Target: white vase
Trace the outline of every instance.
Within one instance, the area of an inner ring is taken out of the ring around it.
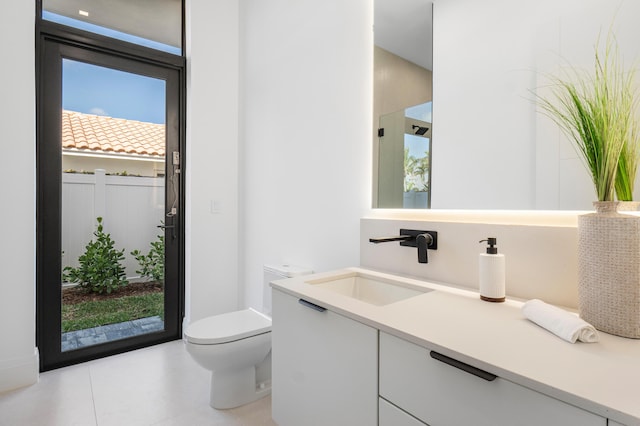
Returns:
[[[638,201],[619,201],[617,211],[621,213],[627,214],[638,215],[640,216],[640,202]]]
[[[640,338],[640,217],[617,212],[618,202],[594,202],[596,212],[578,216],[578,270],[579,312],[581,317],[599,330],[620,336],[631,338]]]

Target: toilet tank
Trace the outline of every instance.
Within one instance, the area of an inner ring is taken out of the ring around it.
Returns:
[[[308,268],[290,265],[263,265],[263,313],[270,315],[272,310],[272,302],[270,282],[276,280],[294,277],[296,276],[312,274],[314,271]]]

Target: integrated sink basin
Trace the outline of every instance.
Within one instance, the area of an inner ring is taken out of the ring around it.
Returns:
[[[307,283],[322,288],[371,304],[379,306],[386,305],[413,297],[432,291],[432,289],[415,286],[399,281],[395,281],[391,279],[387,279],[359,272],[350,272],[348,273],[305,281]]]

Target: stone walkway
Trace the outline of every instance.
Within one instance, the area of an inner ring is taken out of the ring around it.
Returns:
[[[125,322],[102,326],[70,332],[62,333],[62,352],[106,342],[164,330],[164,321],[158,316],[154,316]]]

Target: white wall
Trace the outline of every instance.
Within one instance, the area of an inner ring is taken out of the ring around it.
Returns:
[[[543,73],[556,71],[560,63],[593,69],[594,46],[600,30],[605,35],[612,24],[628,65],[640,56],[636,18],[640,13],[640,3],[636,1],[584,0],[489,0],[480,2],[469,0],[435,0],[434,5],[434,70],[432,206],[436,208],[547,209],[588,209],[595,198],[590,179],[574,152],[554,126],[550,126],[547,118],[536,112],[533,91],[548,81],[543,78]]]
[[[262,302],[262,264],[289,262],[319,271],[358,264],[359,219],[370,207],[371,182],[372,70],[373,61],[372,12],[373,3],[369,0],[244,0],[241,8],[242,36],[241,81],[242,176],[241,195],[243,220],[241,245],[246,305],[260,307]]]
[[[0,216],[3,225],[2,244],[0,251],[0,268],[2,275],[0,282],[0,363],[0,392],[37,381],[38,361],[35,352],[35,151],[35,126],[34,3],[27,1],[14,4],[0,15],[0,36],[5,42],[3,47],[8,63],[0,72],[0,143],[5,161],[0,169],[0,179],[3,183],[1,192],[4,203]]]
[[[238,298],[239,213],[238,204],[238,151],[239,29],[239,2],[235,0],[187,0],[187,63],[188,71],[187,162],[186,185],[187,189],[186,294],[186,305],[187,319],[192,321],[207,316],[237,309],[239,303]]]
[[[538,298],[550,303],[577,309],[578,300],[577,283],[577,231],[575,215],[553,215],[546,218],[541,215],[534,218],[515,212],[502,216],[496,213],[482,215],[473,213],[457,217],[455,212],[434,212],[419,218],[399,214],[394,217],[363,219],[361,223],[361,265],[370,268],[417,277],[466,288],[477,291],[479,284],[479,254],[485,252],[486,244],[478,241],[496,236],[498,251],[506,257],[506,292],[508,297],[527,299]],[[438,250],[428,250],[429,264],[418,264],[416,248],[403,247],[396,243],[371,244],[367,240],[372,237],[399,235],[399,229],[412,229],[438,232]]]

